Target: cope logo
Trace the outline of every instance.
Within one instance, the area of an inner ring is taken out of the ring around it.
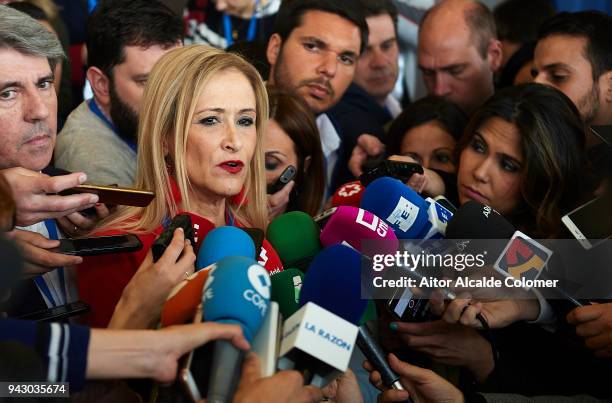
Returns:
[[[524,279],[529,280],[534,280],[538,278],[553,253],[552,251],[538,244],[526,235],[516,230],[512,238],[493,267],[504,275],[509,275],[518,280]]]
[[[266,270],[261,265],[251,265],[247,271],[247,277],[253,289],[246,289],[243,295],[246,300],[252,303],[259,309],[262,317],[265,316],[270,298],[270,294],[271,280]]]
[[[394,210],[388,217],[386,221],[391,225],[397,225],[400,230],[404,232],[408,231],[412,226],[418,217],[419,209],[416,205],[404,198],[405,197],[400,196],[400,199],[397,204]]]

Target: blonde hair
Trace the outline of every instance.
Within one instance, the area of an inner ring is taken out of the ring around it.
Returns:
[[[165,159],[164,148],[174,155],[167,155],[173,163],[173,173],[180,192],[183,210],[190,211],[191,205],[188,190],[191,185],[188,177],[185,158],[188,134],[198,99],[202,90],[218,73],[230,69],[237,70],[247,78],[254,90],[256,101],[256,132],[257,136],[254,155],[248,167],[247,178],[244,185],[244,196],[238,205],[232,206],[226,202],[235,218],[244,225],[265,229],[267,225],[267,200],[265,190],[265,179],[263,141],[268,119],[268,98],[264,83],[254,67],[239,56],[224,51],[201,45],[193,45],[175,49],[167,53],[157,62],[150,75],[144,93],[140,111],[138,138],[138,165],[135,184],[137,188],[155,190],[156,197],[147,208],[123,207],[99,224],[97,231],[101,228],[110,228],[136,232],[150,232],[159,226],[166,217],[174,217],[179,210],[172,193],[170,177]],[[170,147],[170,141],[174,141],[174,146]]]

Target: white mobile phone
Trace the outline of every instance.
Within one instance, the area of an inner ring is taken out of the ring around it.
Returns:
[[[596,246],[612,236],[612,215],[609,210],[611,197],[599,197],[579,207],[566,215],[562,217],[562,222],[586,250],[590,249]]]

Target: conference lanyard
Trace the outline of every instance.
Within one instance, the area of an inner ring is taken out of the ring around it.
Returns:
[[[52,306],[58,306],[67,303],[67,298],[65,280],[64,271],[64,267],[60,267],[55,270],[59,279],[60,285],[60,294],[55,298],[42,274],[34,278],[35,283],[39,289],[41,291]],[[51,219],[44,220],[44,224],[47,229],[49,239],[54,240],[58,240],[59,238],[56,226],[55,221]],[[63,297],[63,300],[59,301],[56,299]]]
[[[137,147],[136,143],[119,134],[113,123],[105,116],[97,104],[94,98],[89,100],[88,104],[91,111],[93,113],[105,123],[118,137],[122,140],[136,153],[137,151]]]
[[[228,14],[224,13],[223,18],[225,38],[227,42],[227,47],[231,46],[234,42],[232,34],[232,25],[231,18]],[[250,20],[247,35],[247,41],[250,42],[254,40],[256,31],[257,20],[255,16],[259,1],[260,0],[256,0],[252,16]]]

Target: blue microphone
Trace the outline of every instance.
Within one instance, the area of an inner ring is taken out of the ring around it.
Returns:
[[[367,299],[361,299],[361,254],[349,247],[341,244],[336,244],[323,249],[314,259],[305,275],[300,294],[300,307],[309,302],[313,303],[358,326],[358,324],[367,306]]]
[[[196,263],[197,270],[207,267],[212,264],[216,263],[225,257],[232,256],[241,256],[251,258],[256,258],[255,246],[252,239],[246,232],[239,228],[231,226],[222,226],[214,229],[207,234],[202,243],[198,252]]]
[[[393,229],[398,239],[418,239],[420,235],[427,232],[431,227],[428,215],[429,204],[414,191],[400,181],[389,177],[382,177],[377,179],[367,186],[362,198],[360,207],[372,213],[386,221]]]
[[[204,287],[202,300],[203,308],[203,320],[240,325],[246,339],[251,342],[261,326],[269,306],[271,291],[271,282],[268,272],[253,259],[240,256],[232,256],[223,258],[212,268]],[[220,403],[231,402],[240,376],[244,353],[225,340],[216,340],[214,344],[208,393],[206,397],[207,402]]]

